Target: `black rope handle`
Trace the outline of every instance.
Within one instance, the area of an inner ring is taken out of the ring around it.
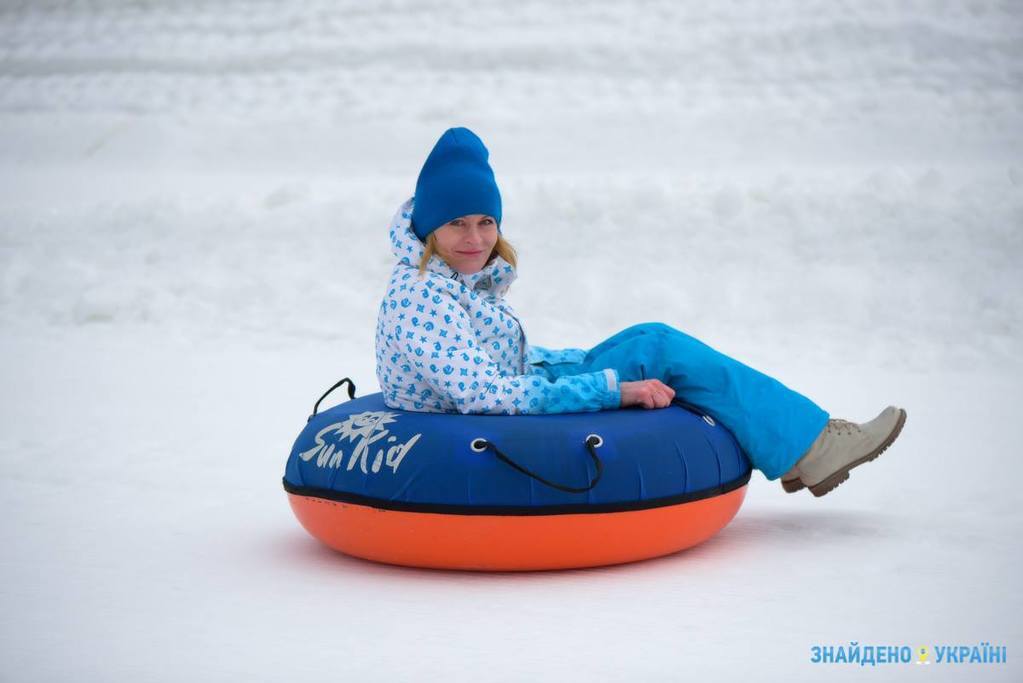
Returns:
[[[516,463],[498,449],[495,444],[483,438],[474,439],[471,443],[471,447],[475,450],[483,450],[489,448],[503,461],[517,470],[549,486],[562,491],[574,493],[587,491],[593,488],[601,479],[603,471],[603,466],[594,449],[604,443],[599,436],[591,435],[586,438],[585,445],[596,466],[597,473],[588,486],[580,488],[563,486],[549,481]],[[482,444],[478,449],[476,444]]]
[[[672,404],[683,408],[699,416],[707,415],[704,409],[680,399],[676,397],[672,399]]]
[[[311,421],[316,416],[320,403],[333,391],[346,382],[348,383],[348,395],[349,399],[354,399],[355,397],[356,388],[351,379],[346,377],[337,382],[320,397],[314,405],[313,411],[307,420],[307,422]]]
[[[712,420],[714,420],[713,416],[710,416],[704,409],[684,401],[676,397],[672,399],[672,404],[677,405],[700,417],[705,419],[709,417]]]

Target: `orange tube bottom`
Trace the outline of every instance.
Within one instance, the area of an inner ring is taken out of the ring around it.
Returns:
[[[618,512],[544,515],[467,515],[397,511],[288,493],[290,505],[303,527],[313,536],[331,548],[353,556],[384,563],[418,567],[492,571],[514,571],[577,568],[624,563],[665,555],[699,544],[714,535],[735,516],[747,492],[745,485],[724,494],[685,503],[648,509]]]

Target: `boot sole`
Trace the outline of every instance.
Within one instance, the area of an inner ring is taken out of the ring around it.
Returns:
[[[789,493],[793,493],[805,488],[805,484],[797,477],[790,480],[781,480],[781,483],[784,490]]]
[[[905,423],[907,415],[905,409],[900,409],[900,416],[888,437],[871,453],[851,463],[844,468],[809,488],[815,497],[823,496],[835,488],[849,478],[849,471],[856,466],[875,459],[890,446],[899,435]]]

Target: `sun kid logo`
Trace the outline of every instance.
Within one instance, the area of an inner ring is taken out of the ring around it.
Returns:
[[[316,457],[316,467],[340,468],[345,454],[340,446],[345,439],[356,443],[349,458],[346,470],[350,472],[358,461],[363,473],[378,473],[384,464],[392,468],[392,473],[396,473],[404,457],[420,438],[422,434],[416,434],[406,442],[394,444],[398,438],[392,435],[385,426],[396,421],[398,414],[385,411],[369,411],[349,416],[344,422],[330,424],[322,429],[316,434],[314,447],[299,454],[301,459],[307,462]],[[390,445],[385,452],[382,447],[377,450],[371,466],[367,468],[370,446],[385,438]],[[326,442],[330,435],[330,443]]]
[[[879,664],[900,664],[914,663],[918,665],[941,664],[980,663],[984,664],[1007,663],[1007,646],[997,646],[984,641],[975,646],[963,645],[936,645],[930,649],[926,646],[912,648],[908,646],[882,645],[866,645],[861,647],[857,641],[851,641],[849,645],[825,646],[816,645],[811,647],[811,663],[843,663],[875,666]],[[932,652],[937,656],[933,661],[930,656]]]

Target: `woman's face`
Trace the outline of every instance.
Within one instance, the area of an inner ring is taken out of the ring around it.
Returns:
[[[454,219],[434,231],[437,251],[452,268],[463,274],[471,274],[480,271],[485,265],[498,239],[497,225],[493,217],[481,214],[473,214]]]

